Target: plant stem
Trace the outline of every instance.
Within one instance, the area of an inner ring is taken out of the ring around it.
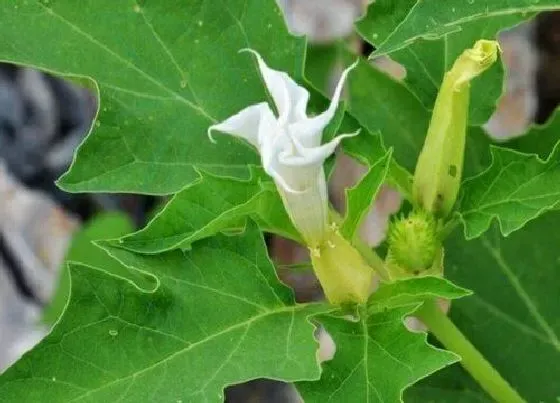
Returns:
[[[429,300],[414,314],[419,317],[435,336],[446,348],[462,357],[461,364],[489,395],[498,402],[502,403],[524,403],[525,401],[500,375],[484,357],[469,341],[446,315],[439,309],[434,300]]]
[[[370,246],[365,243],[357,236],[352,243],[370,267],[380,276],[382,281],[389,281],[389,276],[383,261],[379,256]]]

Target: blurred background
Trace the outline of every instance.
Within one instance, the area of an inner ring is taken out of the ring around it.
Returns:
[[[74,151],[87,133],[97,109],[97,101],[90,91],[36,70],[0,63],[0,373],[47,334],[56,317],[45,318],[44,313],[57,289],[62,266],[74,236],[95,217],[121,212],[133,227],[142,227],[161,201],[151,197],[113,194],[68,194],[58,190],[54,181],[70,166]],[[506,67],[505,91],[494,114],[484,127],[495,139],[505,139],[521,135],[531,123],[545,123],[560,102],[560,12],[542,14],[530,22],[501,33],[499,38]],[[311,43],[324,44],[344,38],[360,53],[367,55],[374,49],[351,36],[353,23],[363,14],[368,4],[367,0],[277,0],[284,13],[291,32],[306,35]],[[256,381],[228,389],[227,398],[228,402],[286,402],[297,398],[290,387],[271,381]],[[400,202],[399,194],[384,187],[367,221],[363,236],[374,246],[383,239],[388,214],[397,210]],[[361,176],[363,168],[341,155],[331,183],[332,202],[336,206],[342,206],[343,190]],[[282,279],[293,286],[300,301],[321,298],[321,291],[311,274],[279,269]],[[275,238],[268,240],[272,255],[280,268],[305,259],[306,251],[284,240]],[[406,75],[406,69],[385,57],[371,61],[377,67],[400,80]],[[327,343],[321,353],[326,357],[332,354]],[[331,82],[336,82],[338,72],[334,67]]]

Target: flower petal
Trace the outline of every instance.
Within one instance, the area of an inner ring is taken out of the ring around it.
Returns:
[[[250,106],[244,109],[220,123],[210,126],[207,133],[211,141],[216,142],[212,136],[212,131],[216,130],[225,133],[240,137],[246,140],[256,147],[259,147],[259,131],[264,128],[262,127],[264,122],[270,123],[269,115],[274,119],[270,106],[265,102]]]
[[[354,137],[360,133],[360,129],[355,132],[344,134],[337,136],[328,143],[322,145],[317,147],[305,147],[294,138],[294,145],[296,146],[297,154],[288,155],[285,153],[280,153],[279,158],[280,163],[289,166],[305,166],[318,164],[322,165],[327,158],[334,153],[335,149],[344,138]]]
[[[287,73],[275,70],[268,67],[260,55],[255,51],[251,49],[242,49],[241,52],[250,52],[256,56],[261,74],[264,80],[268,90],[276,105],[279,115],[279,124],[294,122],[306,118],[306,110],[309,97],[309,92],[304,88],[298,85]]]
[[[343,71],[335,90],[330,104],[327,110],[320,114],[314,117],[304,119],[290,125],[289,128],[289,132],[292,136],[297,138],[301,143],[307,147],[312,147],[317,146],[321,143],[321,139],[323,130],[334,116],[339,102],[343,87],[345,81],[349,72],[357,66],[358,62],[357,61]]]

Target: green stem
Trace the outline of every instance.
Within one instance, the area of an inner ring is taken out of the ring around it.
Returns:
[[[358,237],[356,237],[352,243],[356,249],[362,256],[367,263],[381,278],[385,282],[389,281],[389,275],[387,270],[383,261],[375,251]]]
[[[415,313],[430,330],[435,336],[446,348],[462,357],[461,364],[489,395],[498,402],[502,403],[524,403],[525,401],[500,375],[484,357],[466,338],[447,316],[439,308],[433,300],[429,300]]]
[[[458,214],[455,214],[450,220],[446,222],[440,230],[438,236],[439,234],[439,237],[442,241],[446,239],[455,229],[457,226],[461,224],[460,218],[459,218]]]

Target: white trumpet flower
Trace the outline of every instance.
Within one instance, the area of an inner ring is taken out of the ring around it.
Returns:
[[[214,130],[240,137],[246,140],[258,149],[264,169],[273,179],[282,198],[289,216],[309,247],[314,247],[324,240],[328,225],[328,198],[323,163],[335,150],[341,140],[359,133],[341,134],[326,144],[321,144],[323,131],[335,114],[342,90],[343,84],[350,70],[355,67],[355,63],[344,71],[338,83],[328,109],[319,115],[310,118],[305,114],[310,93],[298,84],[284,72],[277,71],[268,67],[258,53],[249,49],[243,49],[252,53],[256,56],[261,74],[278,112],[276,117],[269,104],[265,102],[249,106],[222,122],[211,126],[208,130],[209,138],[214,141],[211,134]]]

